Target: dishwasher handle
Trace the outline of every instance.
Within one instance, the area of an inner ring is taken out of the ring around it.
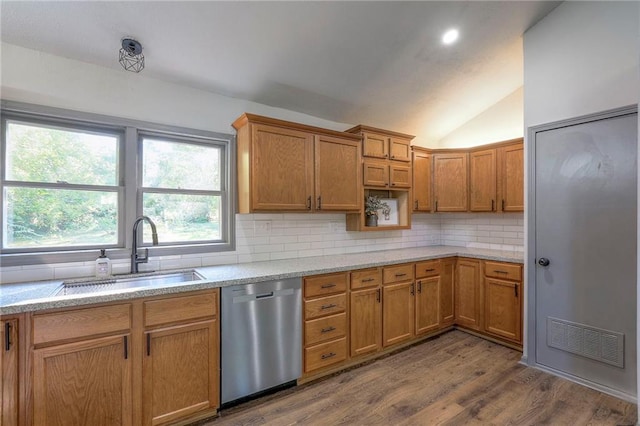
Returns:
[[[260,299],[272,297],[274,296],[274,292],[268,292],[270,293],[266,293],[258,295],[255,296],[255,299]]]

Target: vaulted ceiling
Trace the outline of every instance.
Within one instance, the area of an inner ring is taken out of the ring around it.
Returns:
[[[421,135],[422,139],[436,141],[520,87],[523,82],[522,34],[559,4],[555,2],[498,1],[484,2],[322,1],[318,2],[106,1],[4,1],[0,3],[2,41],[8,43],[111,68],[120,68],[117,58],[121,38],[129,36],[143,43],[146,66],[142,75],[225,95],[292,110],[343,123],[361,123]],[[459,28],[460,40],[448,47],[441,43],[442,32],[451,27]]]

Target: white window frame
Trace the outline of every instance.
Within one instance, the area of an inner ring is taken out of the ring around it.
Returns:
[[[235,250],[235,139],[234,135],[164,125],[95,114],[80,112],[3,100],[0,104],[1,135],[0,156],[3,171],[0,176],[0,194],[2,205],[0,209],[0,223],[3,223],[4,189],[7,183],[4,165],[6,158],[6,120],[34,124],[59,125],[72,129],[122,134],[119,147],[118,194],[119,225],[117,245],[91,246],[37,249],[8,249],[0,246],[0,267],[54,263],[83,262],[95,260],[101,248],[106,248],[110,259],[130,258],[133,241],[133,224],[136,218],[142,214],[141,147],[143,135],[164,138],[174,141],[196,142],[221,148],[221,235],[221,239],[157,246],[142,244],[142,232],[138,233],[138,247],[148,247],[152,257],[174,255],[203,254]],[[86,185],[63,185],[62,189],[84,189]],[[29,184],[24,186],[53,186],[57,188],[58,184]],[[1,239],[4,230],[0,229]]]

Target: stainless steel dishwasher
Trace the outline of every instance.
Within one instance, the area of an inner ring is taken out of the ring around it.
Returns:
[[[227,406],[276,387],[278,388],[295,383],[302,373],[302,313],[301,278],[234,286],[222,288],[221,325],[221,403]]]

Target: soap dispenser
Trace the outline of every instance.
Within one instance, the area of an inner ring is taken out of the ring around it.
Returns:
[[[111,260],[107,257],[105,249],[100,249],[100,256],[96,260],[96,278],[107,278],[111,276]]]

